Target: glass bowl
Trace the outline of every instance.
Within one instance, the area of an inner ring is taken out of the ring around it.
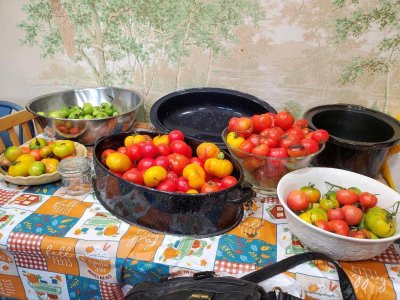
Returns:
[[[303,168],[308,167],[312,161],[314,157],[321,153],[325,147],[325,143],[321,144],[318,151],[310,155],[299,157],[275,158],[249,153],[229,145],[226,140],[227,134],[229,133],[228,128],[225,128],[222,133],[222,138],[227,148],[235,160],[241,165],[246,181],[252,184],[253,188],[264,194],[276,194],[276,190],[279,180],[286,174],[292,171]]]

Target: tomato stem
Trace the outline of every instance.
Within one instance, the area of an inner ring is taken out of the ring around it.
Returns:
[[[330,185],[331,187],[330,191],[333,187],[335,187],[341,189],[345,189],[345,188],[331,183],[326,181],[325,182],[325,183]]]

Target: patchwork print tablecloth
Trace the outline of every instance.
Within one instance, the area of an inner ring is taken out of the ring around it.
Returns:
[[[110,214],[98,201],[92,193],[72,198],[66,195],[60,182],[39,186],[24,187],[0,182],[0,298],[35,299],[121,299],[132,286],[141,281],[156,281],[165,276],[180,276],[197,271],[213,270],[221,274],[240,274],[250,272],[291,255],[305,251],[304,247],[287,229],[284,211],[275,198],[258,195],[254,200],[254,205],[246,210],[244,219],[239,226],[225,234],[211,238],[197,239],[158,234],[124,223]],[[383,254],[370,261],[356,262],[341,262],[352,281],[360,298],[395,299],[400,290],[400,265],[399,246],[395,244]],[[303,297],[334,299],[338,294],[338,285],[336,272],[329,264],[316,261],[301,265],[279,277],[279,285]]]

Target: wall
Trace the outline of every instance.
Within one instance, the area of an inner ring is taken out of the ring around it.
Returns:
[[[358,2],[339,0],[332,1],[228,0],[174,0],[156,1],[110,0],[104,1],[54,0],[12,1],[0,0],[0,79],[0,99],[7,99],[23,105],[32,97],[66,89],[110,85],[138,90],[144,97],[146,112],[162,95],[185,88],[209,86],[231,88],[252,94],[266,101],[278,110],[287,108],[298,116],[311,106],[332,103],[348,103],[359,104],[396,115],[400,114],[399,87],[399,30],[394,21],[399,19],[400,5],[388,0]]]

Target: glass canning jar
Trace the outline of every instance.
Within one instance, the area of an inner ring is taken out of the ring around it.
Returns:
[[[83,194],[88,193],[92,190],[92,182],[91,184],[92,171],[91,166],[88,160],[84,157],[75,157],[71,158],[62,159],[58,165],[57,169],[61,176],[63,185],[65,188],[65,192],[70,195],[79,195]]]

